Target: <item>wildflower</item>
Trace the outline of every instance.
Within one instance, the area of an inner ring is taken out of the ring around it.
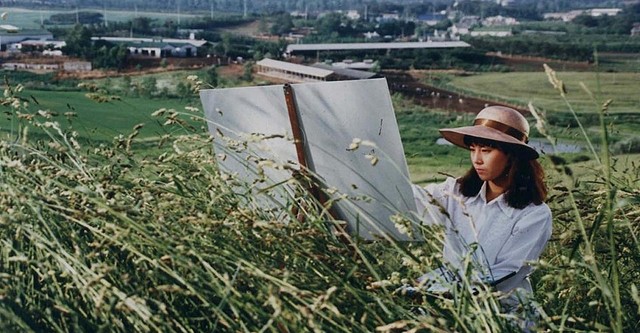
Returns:
[[[358,149],[362,140],[358,138],[354,138],[349,146],[346,150],[349,151],[353,151]]]
[[[547,75],[549,81],[553,86],[556,89],[560,92],[561,96],[565,96],[567,91],[563,81],[558,79],[554,70],[546,64],[543,64],[543,66]]]
[[[395,224],[396,229],[401,233],[410,236],[408,237],[412,237],[413,233],[413,229],[411,225],[411,221],[405,217],[400,214],[395,214],[390,217],[391,221]]]
[[[365,156],[370,162],[372,166],[374,166],[379,162],[379,158],[374,154],[366,154]]]

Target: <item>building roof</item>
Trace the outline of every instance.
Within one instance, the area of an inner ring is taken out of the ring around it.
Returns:
[[[52,36],[52,33],[48,31],[44,30],[6,30],[0,29],[0,36],[33,36],[41,37],[44,36]]]
[[[153,42],[138,42],[125,45],[129,47],[140,48],[182,48],[195,47],[194,45],[187,43],[176,43],[160,42],[157,41]]]
[[[287,62],[279,61],[267,58],[265,58],[257,62],[257,65],[283,70],[316,77],[327,77],[334,73],[334,71],[330,70],[302,65]]]
[[[53,40],[30,40],[28,39],[21,42],[19,42],[23,45],[42,46],[54,45],[52,46],[59,48],[67,45],[65,41]]]
[[[12,25],[6,24],[1,24],[0,26],[0,30],[9,31],[16,31],[21,30],[17,27]]]
[[[208,41],[202,39],[198,40],[194,39],[186,39],[164,38],[142,38],[120,37],[113,37],[104,36],[100,37],[92,37],[92,40],[102,40],[117,43],[156,43],[171,44],[175,46],[177,44],[190,44],[197,47],[200,47],[208,43]]]
[[[410,49],[433,48],[447,48],[470,47],[468,43],[461,41],[446,41],[444,42],[432,41],[426,42],[405,42],[383,43],[339,43],[317,44],[291,44],[287,46],[286,52],[290,53],[298,51],[321,51],[348,50],[385,49]]]
[[[372,72],[343,68],[337,67],[322,63],[316,63],[311,66],[317,68],[326,69],[334,72],[335,74],[356,79],[369,79],[378,75]]]

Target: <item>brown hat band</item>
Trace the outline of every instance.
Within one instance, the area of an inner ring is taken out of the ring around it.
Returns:
[[[522,132],[517,129],[503,123],[496,121],[488,119],[477,119],[474,121],[474,125],[483,126],[495,129],[499,131],[509,135],[521,141],[526,143],[528,142],[528,138],[526,134]]]

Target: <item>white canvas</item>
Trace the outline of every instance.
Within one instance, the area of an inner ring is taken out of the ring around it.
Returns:
[[[342,217],[348,222],[350,229],[366,239],[380,237],[384,234],[400,240],[409,239],[396,229],[390,217],[397,213],[412,215],[415,209],[406,163],[393,108],[385,78],[369,80],[292,84],[299,115],[299,120],[306,144],[309,168],[319,176],[329,188],[336,188],[336,195],[346,194],[349,198],[337,201],[337,209]],[[228,172],[237,174],[239,178],[251,183],[256,177],[255,162],[247,162],[247,154],[263,159],[273,159],[281,165],[296,166],[297,160],[282,84],[271,86],[205,90],[200,93],[217,154],[226,154],[226,159],[220,159],[221,166]],[[265,136],[284,136],[285,138],[268,139],[248,144],[250,152],[230,152],[225,141],[229,139],[256,138],[255,132]],[[268,170],[263,171],[269,175],[271,182],[256,184],[256,190],[290,178],[290,170]],[[274,201],[286,200],[286,193]],[[361,142],[357,149],[352,149],[357,142]]]

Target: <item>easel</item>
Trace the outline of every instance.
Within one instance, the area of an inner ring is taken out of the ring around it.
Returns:
[[[283,87],[286,105],[293,135],[295,148],[300,169],[300,177],[296,177],[301,183],[304,189],[324,208],[328,211],[329,215],[334,221],[339,220],[339,215],[333,207],[326,207],[327,201],[326,194],[320,189],[318,180],[310,173],[308,158],[305,148],[305,142],[299,119],[299,114],[292,85],[287,83]],[[351,238],[348,232],[343,226],[333,223],[334,231],[337,235],[339,239],[347,245],[352,243]],[[294,207],[292,213],[300,223],[304,221],[304,215],[300,214],[296,206]]]

